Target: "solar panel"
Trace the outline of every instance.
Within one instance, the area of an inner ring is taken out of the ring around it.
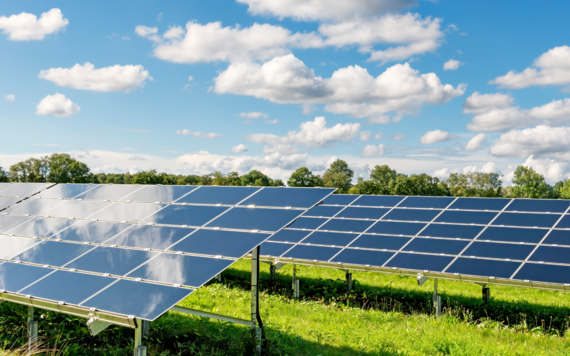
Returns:
[[[529,283],[535,286],[558,289],[554,284],[570,283],[570,213],[570,201],[486,198],[415,197],[332,195],[300,217],[270,240],[283,243],[265,243],[261,253],[274,261],[325,266],[333,268],[354,269],[411,274],[432,273],[443,278],[487,281],[491,283],[514,284]]]
[[[0,187],[0,196],[5,197],[29,197],[37,193],[54,185],[53,183],[2,183],[3,187]],[[5,190],[1,188],[6,187]]]
[[[28,199],[5,200],[7,207],[0,216],[0,267],[0,287],[10,293],[24,293],[36,298],[149,320],[153,320],[273,235],[332,193],[334,189],[236,187],[162,186],[72,184],[47,186],[9,184],[0,188],[0,192],[37,194]],[[299,241],[307,236],[299,236],[303,231],[291,230],[275,237]],[[281,248],[292,247],[282,243],[270,243]]]

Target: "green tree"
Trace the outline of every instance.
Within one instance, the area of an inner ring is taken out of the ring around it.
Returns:
[[[468,174],[452,173],[446,181],[452,196],[461,197],[500,197],[502,192],[502,182],[499,175],[496,173],[489,173],[473,172]]]
[[[8,182],[9,180],[9,176],[7,172],[2,169],[4,168],[0,167],[0,182]]]
[[[40,159],[36,158],[31,158],[27,160],[17,163],[11,166],[9,172],[10,181],[17,182],[46,182],[47,175],[49,171],[49,163],[46,156]]]
[[[389,167],[390,166],[384,165],[380,166],[376,165],[372,170],[370,174],[370,179],[373,181],[382,185],[388,185],[390,180],[396,178],[397,172]]]
[[[237,186],[241,185],[240,175],[236,172],[231,172],[226,175],[218,171],[219,172],[214,172],[214,175],[212,181],[212,185],[227,186]]]
[[[85,183],[89,180],[90,174],[90,169],[86,164],[73,158],[68,154],[60,153],[55,153],[50,156],[45,158],[48,163],[47,181],[54,183]]]
[[[291,176],[287,182],[287,185],[291,187],[323,187],[324,185],[323,179],[318,175],[316,175],[306,167],[301,167],[294,172]]]
[[[569,179],[565,181],[559,191],[560,198],[565,199],[570,199],[570,179]]]
[[[330,165],[330,166],[323,176],[323,180],[326,187],[338,188],[338,193],[346,193],[351,188],[352,184],[352,180],[354,173],[349,167],[345,161],[338,159]]]
[[[284,180],[279,179],[270,179],[270,186],[278,187],[282,186],[286,186],[285,185],[283,181]]]
[[[514,177],[512,181],[514,185],[512,188],[512,193],[514,197],[527,198],[537,198],[546,197],[548,194],[548,188],[544,176],[543,176],[530,167],[518,166],[514,173]]]
[[[250,185],[251,186],[270,186],[270,178],[266,175],[261,172],[256,170],[253,170],[248,173],[242,176],[241,177],[241,185],[246,186]]]

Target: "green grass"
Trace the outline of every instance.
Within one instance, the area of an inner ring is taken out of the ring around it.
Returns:
[[[570,311],[570,295],[560,292],[491,285],[492,301],[486,305],[481,302],[481,287],[475,284],[440,280],[438,289],[447,306],[443,317],[435,318],[431,309],[432,280],[418,288],[415,278],[373,273],[353,272],[355,290],[348,294],[343,282],[344,272],[332,269],[298,266],[297,276],[301,278],[301,300],[290,299],[292,266],[286,266],[279,270],[276,284],[270,283],[267,265],[262,264],[260,305],[267,336],[266,354],[283,356],[322,355],[570,355],[570,339],[563,336],[568,326]],[[170,312],[151,324],[151,336],[145,343],[150,347],[150,355],[250,355],[253,348],[248,327],[174,312]],[[60,338],[59,355],[131,355],[133,330],[117,327],[108,329],[95,338],[88,336],[83,320],[46,312],[40,323],[40,333],[48,341]],[[183,301],[180,305],[246,319],[250,318],[250,260],[237,263],[223,274],[223,283],[212,283],[200,289]],[[0,305],[0,345],[17,347],[25,340],[25,308],[6,304]]]

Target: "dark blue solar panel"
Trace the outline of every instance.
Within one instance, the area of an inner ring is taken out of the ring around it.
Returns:
[[[97,212],[112,205],[115,203],[96,201],[65,201],[64,203],[52,209],[43,212],[42,215],[53,217],[65,218],[69,218],[84,219],[90,217]],[[44,202],[49,200],[39,200]]]
[[[408,269],[424,271],[441,272],[453,259],[453,257],[433,255],[425,255],[413,253],[404,253],[400,252],[391,260],[386,265],[386,267],[396,267],[402,269]]]
[[[452,203],[455,198],[447,197],[417,197],[409,196],[399,204],[398,207],[419,208],[437,208],[441,209],[445,208]]]
[[[354,195],[334,194],[327,197],[327,198],[323,200],[323,204],[330,205],[348,205],[360,197],[358,195]]]
[[[151,216],[143,219],[142,222],[170,225],[178,225],[201,226],[207,223],[229,209],[228,207],[202,206],[170,205]]]
[[[156,202],[171,203],[177,200],[181,197],[198,188],[197,186],[173,186],[146,186],[139,190],[121,199],[122,201],[143,202]]]
[[[93,248],[93,246],[82,245],[73,243],[67,243],[51,241],[45,241],[21,253],[12,259],[18,261],[28,262],[43,265],[47,265],[61,267]]]
[[[459,198],[448,208],[451,209],[480,210],[492,210],[499,211],[503,209],[512,199],[490,198]]]
[[[64,240],[82,242],[101,243],[111,238],[120,232],[126,229],[135,227],[135,225],[112,222],[102,222],[82,221],[52,237],[54,238]]]
[[[478,240],[504,241],[509,242],[539,243],[549,230],[543,229],[520,228],[494,227],[490,226],[478,237]]]
[[[551,244],[566,245],[570,245],[570,231],[568,230],[552,230],[545,240],[544,240],[543,244]]]
[[[294,246],[293,244],[279,243],[264,242],[261,246],[260,254],[268,256],[279,257],[288,250]]]
[[[531,227],[545,227],[549,228],[553,226],[560,217],[559,215],[543,214],[519,213],[502,213],[493,221],[492,225],[518,226]]]
[[[516,270],[520,266],[521,262],[490,260],[484,260],[468,258],[463,258],[459,257],[446,271],[448,273],[457,273],[465,275],[481,276],[503,278],[509,278]]]
[[[289,227],[290,228],[301,229],[309,229],[313,230],[316,229],[323,224],[329,220],[326,218],[303,218],[301,217],[294,221]]]
[[[5,263],[0,264],[0,289],[16,293],[23,288],[52,272],[53,270],[40,267],[5,262]]]
[[[58,198],[67,199],[71,199],[95,187],[94,185],[86,184],[59,184],[50,188],[39,193],[36,197],[57,199]]]
[[[126,280],[120,280],[100,293],[92,297],[81,305],[88,307],[92,307],[102,310],[127,315],[131,315],[146,320],[153,321],[194,291],[193,289],[171,287],[162,285]]]
[[[439,210],[430,210],[408,209],[401,209],[395,208],[385,216],[384,216],[382,220],[390,220],[413,221],[418,221],[429,222],[433,220],[440,212]]]
[[[570,215],[565,215],[559,222],[555,227],[557,228],[566,229],[570,229]],[[12,209],[11,207],[9,210]]]
[[[317,231],[310,235],[301,242],[304,244],[333,245],[338,246],[346,246],[358,236],[358,234],[341,233],[325,232],[321,232]]]
[[[78,270],[102,273],[107,273],[121,276],[125,275],[159,253],[153,252],[149,252],[138,250],[98,246],[93,250],[80,257],[76,260],[66,265],[67,268],[74,268]]]
[[[77,223],[77,221],[73,220],[50,218],[36,218],[9,230],[7,233],[23,236],[46,238],[49,238],[57,233],[62,230],[72,225]]]
[[[304,215],[304,216],[325,217],[332,217],[338,213],[339,211],[343,209],[343,207],[329,206],[325,206],[319,205],[321,206],[316,206],[308,210]]]
[[[32,219],[33,218],[22,216],[21,216],[0,215],[0,233],[4,233],[7,231]]]
[[[228,257],[239,258],[250,252],[258,245],[262,243],[269,235],[267,234],[229,231],[207,230],[198,230],[170,248],[169,251],[179,251],[189,253],[215,256],[219,255]]]
[[[332,259],[331,262],[339,262],[347,264],[366,265],[381,267],[394,253],[392,252],[375,251],[365,250],[345,249]]]
[[[457,223],[460,224],[481,224],[485,225],[489,223],[497,214],[496,212],[484,212],[462,211],[444,211],[441,215],[436,218],[435,222]]]
[[[394,207],[405,198],[402,196],[361,196],[358,200],[354,201],[351,205],[356,206],[356,205],[361,206],[386,207]]]
[[[265,187],[265,188],[249,198],[239,205],[249,205],[273,207],[286,207],[309,208],[313,206],[322,200],[334,191],[334,189],[328,188],[271,188]]]
[[[415,238],[407,245],[403,249],[404,251],[408,251],[430,253],[459,254],[467,245],[470,241],[452,240],[431,239],[421,238]]]
[[[411,223],[395,222],[379,221],[372,226],[367,232],[370,233],[375,233],[393,235],[407,235],[414,236],[427,225],[424,223]]]
[[[250,230],[278,231],[304,212],[300,210],[268,209],[260,208],[233,208],[210,223],[206,226],[213,227]]]
[[[114,203],[114,204],[90,216],[91,219],[96,219],[106,221],[124,221],[137,223],[165,208],[166,205],[142,203]]]
[[[431,224],[418,235],[420,236],[433,237],[452,238],[474,239],[484,228],[484,226],[458,225],[444,224]]]
[[[235,205],[261,189],[258,187],[217,187],[201,186],[188,195],[176,202],[179,203],[204,204],[216,204]]]
[[[55,207],[64,203],[64,202],[57,200],[43,200],[31,198],[15,205],[10,207],[3,211],[3,213],[15,214],[19,214],[40,215],[49,210]]]
[[[29,238],[20,237],[4,235],[0,235],[0,259],[11,259],[15,256],[25,251],[35,245],[39,245],[40,241]]]
[[[498,243],[494,243],[478,242],[476,241],[461,255],[466,256],[473,256],[490,258],[509,259],[525,260],[533,250],[535,246],[529,245],[508,244]]]
[[[570,264],[570,248],[566,247],[543,246],[539,246],[537,250],[529,257],[529,261],[540,261],[554,263],[559,263]]]
[[[570,283],[570,266],[551,265],[543,264],[525,263],[513,278],[519,280],[525,280],[547,282],[551,283],[568,284]]]
[[[283,255],[283,257],[298,259],[310,260],[327,261],[330,259],[342,249],[338,248],[317,246],[316,246],[296,245],[296,246]]]
[[[356,220],[336,219],[332,219],[319,228],[319,230],[341,231],[344,232],[363,232],[371,226],[375,221]]]
[[[339,213],[336,217],[340,217],[360,219],[375,219],[375,220],[379,219],[390,210],[386,208],[371,208],[351,207],[347,207]]]
[[[514,201],[504,210],[509,211],[515,211],[538,212],[543,212],[562,213],[566,211],[570,205],[570,201],[566,200],[551,200],[529,199],[514,199]]]
[[[310,232],[311,231],[295,230],[283,229],[270,237],[269,240],[270,241],[291,242],[295,243],[300,241],[307,236]]]
[[[195,230],[195,229],[164,226],[136,225],[106,242],[107,245],[114,245],[141,248],[148,248],[160,250],[165,250]]]
[[[361,236],[349,246],[354,247],[374,249],[379,249],[398,250],[408,242],[411,239],[407,237],[390,236],[380,235],[368,235],[366,234]]]
[[[146,280],[197,287],[201,286],[235,262],[235,260],[208,258],[196,256],[179,255],[171,254],[162,254],[152,259],[128,275],[129,277],[140,278]]]
[[[52,300],[57,302],[62,301],[71,304],[79,304],[92,295],[111,284],[115,279],[95,275],[64,271],[59,270],[34,284],[19,293],[32,295],[36,297]]]

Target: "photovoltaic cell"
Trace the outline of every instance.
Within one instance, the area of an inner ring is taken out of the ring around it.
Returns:
[[[453,240],[430,239],[422,238],[415,238],[407,245],[403,249],[404,251],[408,251],[428,253],[440,253],[458,255],[469,243],[469,241]]]
[[[109,274],[121,276],[125,275],[159,253],[154,252],[149,252],[137,250],[99,246],[72,262],[66,265],[66,268],[73,268],[78,270]]]
[[[49,210],[59,205],[64,204],[64,202],[57,200],[43,200],[31,198],[14,205],[3,211],[3,213],[14,214],[19,214],[40,215]]]
[[[445,208],[452,203],[455,198],[445,197],[417,197],[409,196],[398,205],[398,207],[419,208],[428,208],[441,209]]]
[[[300,241],[307,236],[310,232],[310,231],[297,230],[283,229],[270,237],[268,241],[290,242],[295,243]]]
[[[95,185],[87,184],[59,184],[54,186],[39,193],[36,197],[44,198],[57,199],[71,199],[95,187]]]
[[[543,229],[522,228],[518,228],[496,227],[491,226],[486,229],[478,238],[478,240],[486,240],[497,241],[514,242],[539,243],[549,230]]]
[[[134,227],[133,225],[113,222],[104,222],[82,221],[62,231],[53,237],[53,239],[59,239],[69,241],[97,243],[102,243],[107,240],[108,240],[120,232],[126,229]]]
[[[504,210],[509,211],[540,212],[544,212],[561,213],[565,212],[570,206],[570,201],[566,200],[555,200],[551,199],[547,200],[535,199],[514,199],[514,201]]]
[[[332,259],[331,262],[339,262],[347,264],[365,265],[376,266],[381,266],[395,253],[390,252],[363,250],[345,249]]]
[[[414,236],[422,229],[427,225],[424,223],[409,223],[397,222],[379,221],[372,226],[368,231],[368,233],[375,233],[393,235],[407,235]]]
[[[458,273],[463,275],[482,276],[486,277],[509,278],[517,269],[520,266],[521,262],[490,260],[484,260],[468,258],[462,258],[460,257],[445,271],[449,273]]]
[[[52,209],[45,211],[43,211],[41,215],[53,217],[65,218],[69,218],[84,219],[90,217],[97,212],[114,204],[109,202],[91,201],[65,201],[63,204],[59,205]],[[39,200],[42,202],[49,201],[47,200]]]
[[[377,207],[393,207],[397,205],[406,197],[400,196],[361,196],[350,205]]]
[[[559,263],[570,264],[570,248],[566,247],[540,246],[539,246],[537,250],[529,257],[529,261],[534,261],[538,262],[540,261],[554,263]]]
[[[457,223],[460,224],[481,224],[485,225],[489,223],[497,214],[496,212],[484,212],[462,211],[445,211],[435,219],[435,222]]]
[[[433,220],[440,212],[439,210],[431,210],[409,209],[401,209],[395,208],[381,219],[384,220],[388,220],[411,221],[416,221],[429,222]]]
[[[350,244],[350,247],[355,247],[373,249],[379,249],[398,250],[408,242],[411,238],[405,237],[378,235],[377,236],[364,234],[365,235],[360,236],[357,240]]]
[[[335,215],[345,207],[337,206],[327,206],[319,205],[321,206],[316,206],[308,210],[303,216],[324,217],[332,217]]]
[[[453,259],[453,257],[432,255],[427,255],[412,253],[404,253],[400,252],[385,265],[388,267],[396,267],[400,269],[408,269],[424,271],[441,272]]]
[[[339,213],[336,217],[352,218],[359,219],[375,219],[375,220],[379,219],[390,210],[386,208],[371,208],[351,207],[347,207]]]
[[[299,210],[267,209],[260,208],[233,208],[210,223],[206,226],[214,227],[249,230],[277,231],[303,213],[305,211]]]
[[[262,246],[261,247],[260,254],[268,256],[279,257],[288,250],[295,245],[291,244],[283,243],[277,243],[265,242],[260,245]]]
[[[328,219],[324,218],[302,218],[302,217],[297,219],[288,227],[295,229],[308,229],[312,230],[316,229],[321,225],[328,221]]]
[[[28,238],[18,237],[14,236],[0,235],[0,259],[13,259],[13,257],[27,250],[33,246],[39,244],[40,242],[36,240]]]
[[[51,237],[60,231],[72,225],[77,223],[77,221],[64,219],[50,218],[35,218],[22,224],[7,231],[7,233],[16,235],[32,237],[49,238]]]
[[[5,197],[1,197],[0,200],[0,210],[2,210],[20,201],[22,199],[20,198],[15,198]]]
[[[0,233],[4,233],[11,229],[32,219],[31,217],[21,216],[4,215],[0,215]]]
[[[569,229],[570,227],[570,215],[566,215],[562,217],[562,218],[559,222],[555,227],[558,228]]]
[[[5,190],[10,188],[14,185],[20,183],[12,183],[0,182],[0,196],[2,195],[1,193]]]
[[[240,204],[245,206],[250,205],[272,207],[286,207],[309,208],[322,200],[334,191],[334,189],[326,188],[317,189],[299,188],[290,189],[265,187],[261,190]]]
[[[29,197],[53,185],[53,183],[22,183],[18,184],[13,184],[11,187],[0,192],[0,196],[24,197]]]
[[[304,244],[331,245],[340,246],[346,246],[358,236],[358,234],[337,233],[329,232],[321,232],[317,231],[310,235],[301,242]]]
[[[201,186],[188,195],[176,202],[179,203],[202,204],[213,204],[235,205],[261,189],[257,187],[221,187]]]
[[[431,224],[419,234],[419,236],[430,237],[453,238],[472,239],[476,237],[484,228],[484,226],[458,225],[444,224]]]
[[[269,236],[268,234],[228,231],[206,230],[198,230],[170,248],[169,251],[179,251],[189,253],[216,256],[218,255],[235,258],[240,258],[251,251],[254,247],[262,243]]]
[[[138,248],[147,248],[160,250],[164,250],[176,243],[186,236],[195,231],[194,229],[164,226],[135,225],[107,241],[105,244]]]
[[[543,214],[521,213],[502,213],[493,221],[492,225],[518,226],[521,227],[542,227],[549,228],[553,226],[560,217],[559,215]]]
[[[523,280],[546,282],[553,283],[566,284],[570,283],[570,266],[566,266],[542,264],[525,263],[517,273],[513,279],[525,281]]]
[[[475,241],[462,255],[465,256],[474,256],[488,258],[510,259],[523,260],[527,258],[534,248],[532,245],[519,245],[515,244],[493,243],[479,242]]]
[[[317,246],[316,246],[297,245],[282,256],[286,258],[291,257],[297,259],[327,261],[330,259],[342,249],[338,248]]]
[[[26,250],[15,257],[11,258],[12,260],[33,263],[37,264],[61,267],[93,248],[93,246],[82,245],[71,243],[66,243],[51,241],[45,241]],[[35,240],[29,239],[30,240],[36,242]]]
[[[216,217],[230,209],[227,207],[203,206],[170,205],[165,208],[146,218],[142,218],[141,222],[170,225],[175,225],[202,226]]]
[[[101,200],[118,201],[130,194],[142,188],[142,186],[136,185],[123,184],[117,185],[103,184],[101,185],[95,185],[94,188],[79,195],[75,197],[75,199],[94,200]]]
[[[106,221],[124,221],[137,223],[146,219],[150,216],[165,208],[167,205],[142,203],[114,203],[90,216],[88,218]],[[168,206],[175,209],[180,206]],[[184,208],[181,205],[180,208]]]
[[[451,209],[480,210],[484,210],[499,211],[503,209],[512,199],[490,198],[459,198],[448,208]]]
[[[570,231],[568,230],[552,230],[545,240],[544,240],[543,244],[549,244],[566,245],[570,246]]]
[[[40,267],[5,262],[5,263],[0,264],[0,289],[16,293],[17,292],[28,285],[52,272],[52,270]]]
[[[155,203],[153,202],[171,203],[198,188],[197,186],[176,186],[146,186],[139,190],[121,199],[122,201],[143,202],[148,202]]]
[[[371,226],[375,221],[356,220],[338,219],[332,219],[319,228],[319,230],[325,230],[347,232],[363,232]]]
[[[354,195],[334,194],[327,197],[327,198],[323,200],[323,204],[330,205],[348,205],[360,197],[358,195]]]

